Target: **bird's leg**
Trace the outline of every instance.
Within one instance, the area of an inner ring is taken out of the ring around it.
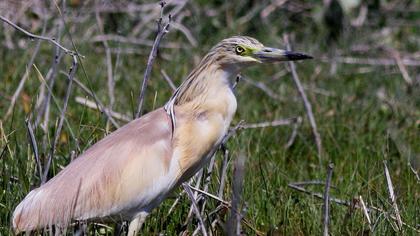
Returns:
[[[142,211],[136,218],[135,218],[130,222],[127,236],[133,236],[137,235],[140,230],[142,225],[146,219],[149,214],[149,212]]]
[[[123,222],[118,222],[115,227],[114,232],[114,236],[118,236],[125,235],[127,234],[128,224],[127,226],[128,222],[126,221],[121,221]]]

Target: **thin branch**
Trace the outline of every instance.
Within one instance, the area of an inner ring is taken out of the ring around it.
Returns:
[[[225,200],[224,200],[221,198],[210,193],[204,191],[200,189],[193,187],[189,184],[187,185],[193,190],[216,200],[220,202],[221,204],[214,210],[208,214],[206,218],[218,212],[222,209],[228,208],[229,209],[236,212],[233,213],[237,214],[240,214],[232,208],[231,203]],[[241,218],[242,223],[243,223],[252,230],[258,235],[260,236],[265,235],[264,233],[258,230],[248,222],[245,218]],[[196,229],[192,235],[197,234],[197,229]]]
[[[293,129],[292,133],[289,138],[288,142],[284,145],[285,149],[286,149],[290,148],[293,144],[297,136],[298,129],[301,125],[303,120],[302,117],[298,116],[296,121],[293,125]]]
[[[136,45],[153,47],[154,41],[143,39],[136,38],[132,37],[127,37],[119,35],[106,34],[104,35],[99,35],[93,36],[90,40],[90,42],[95,43],[105,41],[110,41],[119,43],[124,44],[129,44]],[[160,48],[177,49],[184,48],[188,48],[176,42],[170,42],[168,43],[164,43],[159,45]],[[130,51],[134,51],[134,48],[133,50]]]
[[[324,200],[323,194],[309,191],[302,187],[294,184],[295,183],[289,183],[288,186],[289,187],[293,189],[304,193],[322,200]],[[330,201],[340,205],[343,205],[348,207],[352,205],[351,202],[343,200],[336,198],[330,197],[329,199]]]
[[[168,218],[175,209],[176,206],[179,202],[181,198],[181,195],[186,191],[182,191],[175,200],[168,211],[167,215],[166,213],[166,218]]]
[[[32,124],[30,123],[29,119],[26,119],[25,122],[28,131],[28,135],[33,153],[34,153],[35,160],[38,168],[38,173],[41,180],[42,178],[42,168],[41,163],[39,158],[38,147],[33,130]]]
[[[257,81],[252,80],[245,77],[240,78],[246,83],[247,83],[259,89],[265,93],[265,94],[271,98],[278,100],[282,100],[282,98],[276,93],[268,87],[265,83]]]
[[[278,119],[276,120],[263,122],[257,123],[244,124],[240,127],[243,129],[263,128],[269,127],[284,126],[294,124],[298,121],[299,118],[288,118],[284,119]]]
[[[232,204],[230,216],[228,220],[227,235],[241,235],[241,225],[242,211],[240,207],[243,188],[244,175],[245,169],[245,156],[241,153],[236,157],[234,165],[233,183],[232,198]]]
[[[193,190],[200,193],[205,195],[220,202],[221,203],[227,206],[231,206],[230,202],[227,201],[217,196],[207,192],[207,191],[202,190],[198,188],[196,188],[188,184],[189,187]]]
[[[101,112],[103,112],[116,128],[119,128],[120,126],[113,118],[111,113],[102,103],[96,95],[81,82],[78,79],[74,78],[73,80],[79,88],[80,88],[89,96],[94,99],[94,101]],[[67,76],[67,73],[63,73],[66,74]]]
[[[52,94],[51,98],[59,112],[61,113],[62,109],[60,106],[60,105],[57,98],[53,95],[51,89],[47,84],[45,79],[42,75],[38,68],[37,68],[35,64],[33,66],[37,73],[38,77],[38,78],[48,91],[48,92]],[[69,133],[73,140],[77,140],[71,126],[70,126],[69,122],[65,116],[64,118],[64,122],[65,122],[68,129]],[[46,137],[46,135],[43,136]],[[77,143],[76,144],[77,146]],[[79,150],[79,147],[78,148]]]
[[[107,82],[109,99],[110,99],[108,107],[110,111],[112,111],[115,101],[115,91],[114,93],[115,87],[115,83],[113,75],[112,58],[111,52],[107,40],[102,41],[102,42],[105,49],[106,58],[107,72]],[[98,11],[97,10],[95,15],[99,30],[103,35],[104,32],[104,28],[103,23]],[[108,128],[109,126],[109,121],[108,119],[107,126]]]
[[[216,153],[211,157],[210,162],[208,165],[207,170],[205,174],[204,182],[204,186],[203,188],[205,192],[207,192],[211,181],[211,177],[213,172],[213,170],[215,166]],[[204,214],[205,209],[207,201],[206,200],[208,199],[204,198],[202,203],[201,206],[201,214]]]
[[[38,54],[40,47],[40,41],[38,41],[36,45],[33,53],[28,63],[24,74],[21,80],[20,81],[18,86],[15,92],[12,97],[10,105],[4,117],[3,118],[5,121],[11,115],[16,102],[23,88],[26,81],[29,76],[29,70],[32,66],[36,57]],[[45,20],[42,31],[41,35],[45,34],[47,22]]]
[[[171,15],[169,15],[168,20],[168,21],[163,27],[162,25],[163,17],[162,17],[165,4],[167,4],[163,1],[160,2],[161,8],[161,16],[157,24],[158,24],[158,28],[157,35],[156,37],[150,53],[149,56],[146,69],[144,73],[144,76],[140,94],[138,100],[138,107],[136,115],[136,118],[140,117],[142,112],[145,95],[153,64],[154,61],[157,55],[157,52],[160,42],[165,34],[169,32],[168,31],[170,25],[171,19]]]
[[[166,70],[161,69],[161,73],[163,77],[167,82],[173,91],[175,91],[177,87],[175,85],[171,78],[169,77],[165,71]]]
[[[221,168],[221,174],[219,187],[218,192],[218,196],[219,198],[223,198],[223,193],[225,186],[226,181],[229,158],[229,151],[227,148],[223,148],[223,146],[222,145],[222,150],[224,150],[223,161]]]
[[[368,210],[361,195],[359,196],[359,200],[361,204],[361,206],[363,213],[365,216],[368,222],[369,227],[371,232],[373,232],[372,224]]]
[[[76,55],[73,55],[73,62],[69,72],[68,80],[69,80],[67,88],[66,95],[64,100],[64,104],[62,109],[61,112],[57,128],[54,137],[53,142],[51,147],[51,151],[46,165],[44,169],[44,172],[42,180],[42,185],[46,182],[49,169],[52,159],[54,155],[56,146],[58,142],[62,129],[65,117],[65,114],[67,110],[68,103],[72,89],[73,80],[76,72],[78,64],[77,57]]]
[[[388,49],[391,54],[395,60],[403,78],[408,85],[412,85],[413,83],[413,81],[409,75],[406,67],[402,61],[400,53],[395,49],[391,48],[389,49]]]
[[[313,180],[309,181],[305,181],[299,182],[290,183],[293,185],[298,186],[313,185],[325,185],[325,181],[317,180]]]
[[[396,127],[390,126],[387,130],[387,131],[390,135],[391,138],[395,144],[400,154],[406,158],[407,160],[407,164],[414,175],[417,181],[417,183],[420,183],[420,177],[418,171],[416,171],[414,167],[412,162],[415,162],[416,158],[416,154],[408,144],[404,142],[404,139],[399,135],[398,130]],[[381,95],[382,98],[379,99],[386,101],[385,94]],[[393,104],[387,102],[392,108]]]
[[[292,77],[304,104],[307,115],[310,123],[317,147],[318,153],[318,158],[321,159],[322,151],[322,144],[321,137],[317,129],[317,127],[315,119],[312,111],[312,107],[308,99],[301,83],[297,74],[294,62],[290,60],[289,65],[292,73]],[[289,43],[288,36],[284,34],[284,40],[287,46],[287,50],[291,50],[291,47]]]
[[[14,28],[23,33],[32,39],[37,39],[47,41],[55,45],[61,49],[67,54],[74,56],[79,56],[83,57],[83,56],[74,51],[70,50],[63,46],[59,43],[53,38],[51,38],[34,34],[29,32],[22,28],[18,26],[6,18],[0,15],[0,19],[5,22],[12,26]]]
[[[188,40],[192,46],[192,47],[196,47],[198,44],[197,40],[195,39],[193,35],[188,28],[179,22],[173,22],[172,24],[174,29],[176,29],[184,35]]]
[[[197,218],[199,221],[201,229],[203,236],[207,236],[207,232],[205,227],[204,222],[201,216],[200,212],[193,194],[188,184],[184,183],[182,185],[184,189],[189,197],[192,203],[193,208]]]
[[[110,116],[111,116],[116,119],[127,122],[130,122],[131,120],[129,116],[124,114],[123,114],[110,110],[107,108],[102,107],[95,102],[86,98],[77,96],[75,99],[76,102],[85,106],[92,109],[98,110],[102,112],[106,109]]]
[[[38,106],[37,107],[38,113],[35,122],[35,126],[39,125],[41,121],[42,115],[44,119],[41,127],[44,131],[44,152],[46,145],[47,133],[50,114],[50,103],[52,96],[52,90],[54,86],[57,76],[58,66],[64,54],[62,52],[60,48],[56,46],[55,49],[54,59],[52,60],[52,64],[50,69],[47,74],[46,79],[48,83],[50,90],[45,91],[46,83],[41,85],[42,91],[40,92],[39,99],[37,102]],[[61,20],[58,25],[57,40],[60,41],[64,24]]]
[[[317,198],[323,200],[324,200],[323,194],[317,192],[313,192],[309,191],[304,188],[294,184],[295,183],[289,183],[288,186],[290,188]],[[329,200],[334,203],[348,207],[360,208],[362,207],[358,204],[354,204],[354,202],[344,200],[336,198],[330,197]],[[394,220],[396,220],[395,216],[390,214],[384,210],[380,208],[373,206],[366,206],[366,210],[369,212],[376,211],[387,216]],[[404,222],[402,222],[403,225],[412,230],[420,234],[420,230]]]
[[[202,169],[197,173],[195,174],[193,178],[192,177],[189,182],[191,185],[194,181],[195,183],[195,187],[198,188],[200,187],[202,178],[203,176],[203,169]],[[191,203],[190,208],[184,224],[185,227],[190,221],[191,220],[194,213],[194,208],[193,203]],[[199,193],[194,193],[194,198],[195,198],[197,202],[201,199],[201,195],[197,194]]]
[[[324,195],[323,215],[323,235],[325,236],[329,236],[329,224],[330,218],[329,214],[330,208],[330,199],[329,192],[333,170],[333,165],[331,162],[328,166],[327,178],[326,181]]]
[[[398,230],[401,231],[402,227],[402,220],[399,211],[394,192],[394,190],[392,182],[387,165],[386,161],[383,162],[384,166],[384,173],[386,178],[387,184],[388,189],[390,198],[396,217],[398,225]]]
[[[337,63],[351,64],[366,65],[387,66],[393,65],[397,65],[396,61],[394,59],[384,58],[367,58],[347,57],[337,57],[335,58]],[[420,65],[420,60],[416,60],[408,58],[401,58],[401,63],[406,66],[419,67]],[[328,62],[329,64],[330,60],[326,57],[321,57],[320,60],[324,62]]]

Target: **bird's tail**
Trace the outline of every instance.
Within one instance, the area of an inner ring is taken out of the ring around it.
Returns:
[[[13,214],[12,225],[16,234],[20,232],[37,230],[54,225],[58,225],[61,227],[66,227],[70,221],[73,214],[72,209],[67,209],[70,208],[56,201],[58,200],[55,192],[48,189],[39,188],[30,192],[20,204],[16,208]]]
[[[12,224],[14,229],[15,233],[19,233],[19,232],[32,230],[37,228],[38,224],[40,220],[40,216],[37,211],[39,211],[40,207],[40,203],[38,199],[38,194],[39,195],[37,190],[32,190],[25,198],[16,208],[13,214]]]

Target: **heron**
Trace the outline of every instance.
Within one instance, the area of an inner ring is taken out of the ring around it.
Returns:
[[[134,235],[138,233],[148,214],[162,202],[174,189],[197,173],[209,160],[212,155],[210,151],[221,143],[223,138],[227,133],[237,108],[237,101],[232,89],[233,77],[243,69],[256,64],[295,60],[310,59],[309,55],[265,46],[254,38],[245,36],[234,36],[223,40],[213,47],[176,90],[164,106],[148,113],[124,125],[90,147],[46,183],[30,192],[16,208],[13,214],[12,225],[16,233],[36,230],[53,226],[65,227],[74,220],[129,220],[128,235]]]

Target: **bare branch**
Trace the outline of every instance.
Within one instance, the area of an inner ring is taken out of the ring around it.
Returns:
[[[227,173],[229,158],[229,151],[227,148],[222,148],[222,150],[224,149],[224,153],[223,162],[221,168],[221,174],[219,187],[218,192],[218,196],[219,198],[223,198],[223,193],[225,186]]]
[[[12,112],[16,102],[23,88],[26,81],[29,76],[29,70],[32,66],[36,57],[38,54],[40,47],[40,41],[38,41],[36,45],[33,53],[28,63],[24,74],[21,80],[20,81],[18,86],[15,92],[12,97],[10,106],[9,107],[4,117],[3,118],[5,121],[10,116]],[[45,34],[47,22],[45,20],[42,31],[41,35]]]
[[[203,194],[213,199],[214,199],[227,206],[230,206],[231,205],[230,202],[227,201],[206,191],[202,190],[198,188],[196,188],[188,184],[188,185],[191,189],[195,191]]]
[[[75,101],[80,104],[84,105],[92,109],[98,110],[102,112],[104,112],[104,109],[108,111],[107,112],[108,114],[116,119],[121,120],[126,122],[130,122],[131,120],[129,116],[124,114],[119,113],[100,106],[100,105],[93,101],[85,98],[83,97],[79,97],[79,96],[75,98]]]
[[[108,109],[102,103],[96,95],[82,83],[78,80],[75,78],[73,79],[76,84],[80,88],[87,94],[94,99],[94,101],[101,112],[103,112],[116,128],[118,128],[121,126],[113,119],[112,115]]]
[[[41,180],[42,178],[42,173],[43,175],[41,163],[39,158],[38,147],[33,130],[32,126],[29,119],[26,119],[25,122],[27,127],[29,140],[30,140],[31,147],[34,154],[35,159],[38,169],[38,173]]]
[[[140,39],[132,37],[127,37],[119,35],[105,34],[103,35],[99,35],[93,36],[91,40],[89,41],[94,43],[98,42],[107,41],[111,41],[120,43],[125,44],[129,44],[145,46],[153,47],[154,41],[144,39]],[[178,43],[172,42],[168,42],[170,43],[159,44],[160,48],[179,49],[183,47],[183,46]]]
[[[106,58],[107,72],[107,81],[109,100],[110,98],[108,109],[112,111],[115,101],[115,91],[114,93],[115,87],[115,83],[113,73],[112,61],[112,57],[109,45],[108,44],[107,40],[102,41],[102,42],[105,49]],[[97,10],[95,15],[99,30],[103,35],[104,32],[104,28],[103,23],[98,11]],[[109,119],[107,123],[107,127],[109,127]]]
[[[207,232],[205,227],[204,222],[201,216],[200,212],[193,194],[188,184],[184,183],[182,185],[184,189],[189,197],[192,203],[193,208],[197,218],[199,221],[201,229],[203,236],[207,236]]]
[[[295,121],[293,125],[293,130],[291,135],[290,136],[288,142],[283,146],[287,149],[290,148],[293,144],[297,136],[297,133],[298,129],[302,123],[302,117],[298,116],[300,117],[297,117],[296,123]]]
[[[304,104],[307,115],[310,123],[317,147],[318,153],[318,158],[321,159],[322,151],[322,144],[321,137],[317,129],[317,127],[315,119],[312,111],[312,107],[307,97],[303,87],[300,81],[296,71],[295,65],[293,61],[290,61],[289,64],[292,73],[292,77],[300,95]],[[284,34],[284,40],[288,50],[292,50],[288,40],[288,36]]]
[[[367,58],[347,57],[337,57],[335,58],[337,63],[351,64],[366,65],[379,65],[384,66],[397,65],[396,61],[394,59],[386,58]],[[406,66],[419,67],[420,65],[420,61],[408,58],[401,58],[401,63]],[[325,57],[321,57],[320,60],[324,62],[330,62],[330,59],[329,59]]]
[[[174,83],[170,77],[169,77],[165,71],[166,70],[161,69],[161,73],[164,78],[167,82],[173,91],[177,90],[176,89],[176,87]]]
[[[402,220],[399,211],[394,192],[394,190],[392,182],[387,165],[386,161],[383,162],[384,166],[384,171],[387,183],[387,185],[391,202],[392,202],[392,204],[398,225],[398,230],[400,230],[401,232],[402,226]]]
[[[227,235],[241,235],[241,227],[242,211],[240,206],[241,202],[241,197],[243,189],[243,185],[245,168],[245,156],[241,153],[236,157],[234,165],[233,187],[232,198],[232,207],[229,219],[228,220]]]
[[[362,210],[368,222],[369,227],[371,232],[373,232],[372,224],[368,210],[361,195],[359,197],[359,202],[360,200]]]
[[[324,200],[323,194],[309,191],[302,187],[297,185],[294,183],[289,183],[288,186],[289,187],[300,192],[302,192],[311,196],[319,199]],[[360,208],[361,206],[358,204],[354,204],[353,202],[340,199],[331,197],[330,196],[329,200],[334,203],[348,207]],[[366,206],[366,210],[369,212],[376,211],[387,216],[394,220],[396,220],[395,216],[390,214],[384,210],[380,208],[373,206]],[[420,230],[419,230],[412,226],[402,221],[402,225],[420,234]]]
[[[329,222],[330,217],[329,215],[330,203],[329,188],[330,190],[331,181],[333,170],[333,165],[331,162],[328,166],[327,178],[326,181],[324,195],[323,215],[323,235],[325,236],[329,236]]]
[[[164,7],[166,3],[163,1],[160,2],[161,6],[161,16],[159,20],[158,21],[158,28],[157,35],[156,37],[150,53],[149,56],[146,69],[144,73],[144,76],[140,94],[138,100],[138,107],[136,115],[136,118],[140,117],[142,112],[145,95],[147,88],[148,82],[154,61],[157,55],[157,52],[160,42],[165,34],[169,32],[168,31],[170,25],[171,19],[171,15],[169,15],[168,20],[168,21],[163,27],[162,24],[163,19],[162,16]]]
[[[388,49],[388,50],[391,54],[395,60],[403,78],[408,85],[412,85],[413,83],[413,81],[409,75],[406,67],[402,61],[400,53],[395,49],[391,48]]]
[[[44,169],[44,172],[43,177],[41,181],[43,185],[47,180],[47,177],[50,165],[55,152],[55,149],[59,139],[64,121],[65,117],[65,114],[67,110],[68,103],[72,89],[73,80],[78,67],[77,55],[73,55],[73,62],[69,72],[68,80],[69,80],[63,107],[61,111],[59,120],[58,125],[56,130],[51,148],[51,151],[46,165]]]
[[[245,82],[261,90],[262,91],[271,98],[278,100],[282,100],[283,99],[272,90],[264,83],[262,82],[254,81],[245,77],[240,78]]]
[[[18,26],[6,18],[0,15],[0,19],[5,22],[12,26],[14,28],[23,33],[32,39],[37,39],[47,41],[55,45],[61,49],[67,54],[74,56],[77,56],[84,57],[78,53],[68,49],[63,46],[55,40],[55,39],[43,36],[36,35],[27,31],[24,29]]]
[[[240,127],[244,129],[263,128],[269,127],[284,126],[294,124],[299,121],[299,117],[295,118],[278,119],[276,120],[263,122],[257,123],[244,124]]]

